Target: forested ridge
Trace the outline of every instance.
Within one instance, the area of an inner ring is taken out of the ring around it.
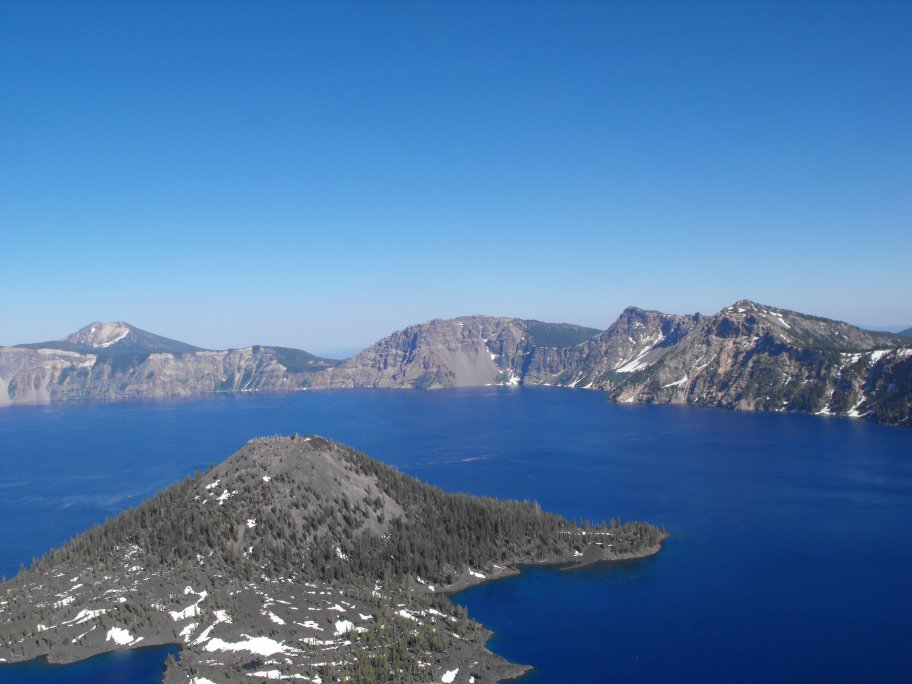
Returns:
[[[197,473],[136,507],[87,531],[35,563],[35,571],[63,562],[116,563],[117,550],[133,544],[142,550],[144,558],[171,567],[203,558],[247,577],[294,576],[308,580],[348,581],[363,578],[389,579],[417,575],[433,583],[448,584],[464,568],[490,569],[491,564],[573,555],[593,543],[622,555],[658,545],[663,531],[645,522],[578,524],[562,516],[542,511],[537,503],[452,494],[421,482],[359,452],[318,437],[255,441],[245,448],[285,459],[284,468],[264,482],[265,468],[243,450],[236,464],[230,461],[206,476]],[[307,456],[328,450],[351,471],[375,483],[375,489],[356,499],[346,492],[339,476],[323,489],[307,476],[322,463]],[[383,509],[389,499],[400,506],[403,514],[391,518]],[[216,492],[230,493],[219,501]]]
[[[470,666],[478,684],[516,676],[522,671],[482,648],[488,633],[440,591],[507,574],[522,562],[590,562],[654,553],[666,534],[648,523],[579,523],[541,510],[539,504],[446,493],[345,446],[316,436],[254,439],[220,465],[187,478],[139,505],[94,527],[41,558],[0,587],[0,656],[12,662],[47,654],[66,659],[86,657],[120,646],[183,643],[182,655],[167,671],[196,678],[198,674],[242,681],[281,662],[275,673],[323,682],[406,682],[439,680],[441,672]],[[283,653],[283,661],[249,655],[261,648]],[[208,655],[213,649],[221,652],[217,662]]]

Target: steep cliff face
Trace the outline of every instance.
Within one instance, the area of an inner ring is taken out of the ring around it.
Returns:
[[[523,332],[512,319],[476,316],[447,320],[436,320],[403,329],[378,342],[359,354],[316,378],[313,386],[329,388],[360,387],[412,387],[429,389],[447,387],[475,386],[493,383],[500,372],[498,358],[506,360],[506,364],[523,349]]]
[[[349,388],[438,388],[512,384],[549,385],[602,390],[617,402],[692,403],[745,410],[796,411],[869,417],[883,423],[909,425],[912,399],[912,340],[902,335],[869,332],[847,324],[742,300],[712,316],[667,314],[630,307],[606,330],[502,317],[473,316],[427,322],[398,331],[344,362],[318,358],[300,350],[261,346],[225,351],[167,352],[184,344],[145,333],[125,324],[93,324],[49,348],[34,344],[0,349],[0,404],[86,398],[164,397],[222,392]]]
[[[604,389],[610,387],[627,375],[658,361],[700,320],[699,314],[692,316],[675,316],[629,306],[608,329],[575,346],[556,349],[536,349],[524,373],[524,381],[530,384],[558,385],[591,389]]]
[[[435,320],[399,331],[384,339],[352,358],[314,378],[312,387],[336,388],[355,387],[403,387],[431,389],[449,387],[481,386],[492,384],[518,384],[525,374],[531,358],[541,349],[560,349],[556,347],[537,347],[542,342],[573,343],[595,334],[597,330],[566,324],[551,324],[519,319],[471,316],[447,320]]]
[[[108,354],[103,346],[96,354],[59,349],[12,347],[0,349],[0,405],[12,403],[39,403],[58,400],[148,398],[183,396],[220,392],[297,390],[307,388],[314,374],[336,365],[337,361],[315,357],[299,350],[259,346],[233,350],[178,353],[119,350]]]
[[[840,322],[813,317],[742,300],[714,315],[696,321],[694,327],[669,347],[665,354],[637,366],[630,374],[606,385],[610,397],[618,402],[692,403],[746,410],[796,411],[856,416],[868,414],[884,423],[908,423],[912,347],[898,347],[903,342],[894,336],[871,333]]]

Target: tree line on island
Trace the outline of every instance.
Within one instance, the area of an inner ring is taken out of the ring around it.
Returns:
[[[416,575],[434,584],[451,584],[466,567],[490,571],[493,564],[566,556],[583,551],[589,544],[610,545],[616,555],[635,553],[658,544],[665,533],[649,523],[611,521],[594,525],[586,520],[580,524],[555,514],[542,511],[537,503],[446,493],[353,450],[345,449],[340,453],[360,473],[376,479],[379,490],[402,507],[404,515],[386,522],[381,497],[351,501],[340,489],[322,493],[304,478],[283,472],[275,477],[275,486],[264,486],[255,469],[238,469],[230,486],[239,492],[216,505],[199,505],[206,493],[199,472],[134,508],[89,530],[34,563],[32,569],[39,572],[60,562],[116,565],[122,548],[133,544],[142,550],[144,559],[169,567],[200,560],[224,566],[243,578],[286,577],[351,584],[365,578],[388,581]],[[388,533],[380,536],[367,531],[356,532],[372,517],[379,523],[389,522]],[[255,516],[255,527],[247,524]]]

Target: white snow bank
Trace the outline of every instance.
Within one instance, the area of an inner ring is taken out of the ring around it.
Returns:
[[[106,641],[113,641],[119,645],[131,645],[137,643],[143,639],[143,637],[141,637],[134,639],[130,632],[126,629],[118,627],[113,627],[107,632]]]
[[[279,642],[267,637],[261,636],[259,637],[250,637],[245,641],[230,643],[218,638],[211,639],[204,647],[208,652],[221,651],[248,651],[263,656],[270,656],[279,653],[284,653],[295,650]]]
[[[442,676],[440,681],[445,684],[452,684],[455,680],[456,675],[458,674],[459,668],[445,672]]]
[[[75,617],[68,621],[62,622],[63,625],[78,625],[89,621],[107,612],[107,609],[99,609],[95,610],[83,609]]]
[[[173,621],[177,621],[201,615],[202,611],[199,605],[208,595],[206,591],[202,591],[199,595],[197,601],[181,611],[168,611]],[[193,593],[191,588],[188,586],[185,590],[185,594],[189,593]]]
[[[194,622],[187,625],[183,628],[179,634],[185,641],[189,641],[189,639],[192,633],[196,628],[199,624]]]
[[[263,678],[270,680],[278,680],[299,679],[311,681],[315,683],[320,683],[321,681],[318,677],[312,680],[302,674],[294,673],[287,675],[282,675],[279,670],[272,669],[274,670],[256,672],[252,673],[247,673],[247,676]]]
[[[223,622],[230,623],[231,619],[225,610],[218,610],[213,612],[217,620],[209,626],[194,640],[193,644],[197,645],[206,641],[209,637],[209,635],[215,626]]]

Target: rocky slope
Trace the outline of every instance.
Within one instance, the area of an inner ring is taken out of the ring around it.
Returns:
[[[398,331],[336,367],[316,377],[312,384],[316,388],[377,387],[408,387],[428,389],[518,383],[524,375],[526,365],[537,349],[549,349],[548,344],[572,345],[596,334],[598,330],[567,324],[552,324],[519,319],[472,316],[446,320],[435,320]]]
[[[0,348],[0,404],[49,402],[57,400],[147,398],[186,396],[211,393],[268,390],[296,390],[306,388],[315,374],[340,363],[336,360],[319,358],[301,350],[280,347],[258,346],[222,351],[210,351],[148,333],[122,322],[112,323],[94,323],[59,341]]]
[[[554,385],[607,391],[609,398],[618,402],[691,403],[744,410],[795,411],[868,417],[886,424],[909,425],[912,399],[912,342],[900,335],[869,332],[847,324],[742,300],[709,317],[698,314],[679,316],[630,307],[607,329],[575,343],[563,337],[562,344],[544,344],[531,335],[527,321],[506,318],[468,317],[413,326],[384,339],[353,358],[313,378],[313,387],[409,387],[428,388],[507,384]]]
[[[120,320],[119,322],[94,322],[59,341],[54,341],[16,345],[20,348],[35,349],[55,349],[99,356],[130,354],[168,353],[177,354],[203,351],[201,348],[143,331]]]
[[[308,682],[493,682],[521,674],[525,668],[505,662],[483,648],[490,634],[449,601],[443,590],[511,574],[518,562],[561,561],[578,564],[656,553],[665,534],[645,523],[580,528],[527,502],[507,502],[443,493],[346,447],[315,437],[256,439],[209,473],[191,478],[71,541],[0,586],[0,661],[15,662],[45,655],[53,662],[68,662],[106,651],[169,643],[182,644],[181,658],[167,666],[166,683],[288,678]]]
[[[344,362],[320,359],[302,351],[265,346],[225,351],[164,352],[152,347],[141,353],[118,352],[127,339],[117,324],[92,324],[93,337],[78,333],[56,347],[0,348],[0,404],[82,398],[154,397],[240,391],[354,388],[437,388],[511,384],[552,385],[602,390],[618,402],[691,403],[744,410],[796,411],[866,417],[886,424],[909,425],[912,399],[912,340],[900,334],[874,333],[847,324],[742,300],[709,317],[699,314],[680,316],[628,307],[605,331],[564,324],[481,316],[432,321],[400,330]]]
[[[622,376],[607,377],[593,386],[607,390],[611,399],[622,402],[690,403],[746,410],[796,411],[853,416],[867,415],[882,423],[909,424],[909,406],[912,395],[912,346],[898,336],[865,331],[847,324],[762,305],[744,299],[712,316],[695,318],[688,332],[670,343],[667,337],[652,348],[663,353],[650,359],[651,352],[616,369]]]

